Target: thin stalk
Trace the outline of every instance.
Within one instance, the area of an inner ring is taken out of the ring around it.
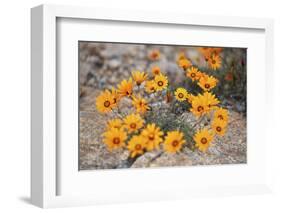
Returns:
[[[192,129],[193,131],[195,127],[202,122],[205,117],[205,115],[204,115],[191,127]]]

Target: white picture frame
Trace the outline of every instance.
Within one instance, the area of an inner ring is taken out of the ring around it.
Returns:
[[[31,137],[31,199],[32,203],[43,208],[82,205],[89,205],[93,204],[150,200],[181,199],[180,198],[221,195],[264,193],[271,191],[271,182],[270,145],[271,138],[269,125],[272,112],[265,112],[262,121],[267,130],[264,134],[265,141],[263,155],[264,165],[254,171],[262,177],[251,184],[249,180],[241,181],[232,185],[227,182],[216,186],[211,185],[200,187],[200,183],[194,183],[194,189],[187,185],[181,188],[170,186],[160,190],[161,184],[152,189],[153,193],[146,195],[142,192],[133,194],[133,191],[105,191],[102,195],[101,188],[96,194],[91,195],[82,190],[80,194],[59,194],[59,185],[65,179],[60,179],[59,174],[64,171],[59,163],[60,158],[57,143],[58,136],[57,127],[57,96],[57,89],[60,83],[57,78],[57,50],[58,22],[60,18],[72,20],[74,19],[85,20],[116,21],[120,24],[124,22],[141,23],[151,23],[168,27],[176,26],[199,26],[203,28],[223,28],[229,30],[256,30],[262,32],[264,44],[263,65],[260,77],[249,76],[251,82],[263,82],[264,87],[260,88],[264,101],[258,109],[263,110],[265,106],[273,103],[270,92],[273,87],[267,76],[273,77],[273,21],[269,19],[206,16],[198,15],[156,13],[140,11],[128,11],[105,9],[68,6],[42,5],[31,9],[31,33],[32,79],[31,128],[32,132]],[[142,176],[146,180],[141,169],[133,172],[129,171],[115,173],[119,179],[129,174],[133,177]],[[163,169],[151,170],[147,173],[158,178],[162,175],[167,175],[170,169]],[[69,191],[78,189],[75,185],[75,180],[70,178],[72,182],[68,182]],[[184,175],[186,168],[176,168],[173,172]],[[227,167],[218,172],[230,172],[236,168]],[[98,173],[99,181],[107,178],[105,173]],[[253,155],[257,155],[260,150],[254,151]],[[204,168],[210,172],[212,168]],[[95,174],[91,174],[91,178],[95,178]]]

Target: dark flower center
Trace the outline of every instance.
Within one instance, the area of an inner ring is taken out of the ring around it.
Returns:
[[[218,115],[218,118],[222,120],[223,120],[223,116],[222,115]]]
[[[208,89],[210,88],[210,85],[209,84],[205,84],[205,88]]]
[[[162,81],[158,81],[158,86],[163,86],[164,83]]]
[[[134,129],[136,128],[136,124],[135,123],[131,123],[130,126],[133,130]]]
[[[113,139],[113,144],[118,145],[120,143],[120,139],[116,137],[116,138]]]
[[[198,106],[197,111],[200,112],[204,110],[203,106]]]
[[[204,136],[201,140],[202,145],[203,144],[206,144],[207,142],[207,140]]]
[[[212,64],[216,64],[216,60],[212,60]]]
[[[174,140],[172,143],[173,148],[174,147],[178,146],[179,142],[180,141]]]
[[[108,100],[104,102],[104,107],[109,107],[110,106],[110,102]]]
[[[150,133],[148,137],[150,140],[154,140],[154,134],[151,133],[151,135]]]
[[[142,148],[143,147],[139,144],[138,143],[135,147],[136,150],[141,150]]]
[[[179,93],[178,96],[179,98],[183,98],[185,96],[181,93]]]
[[[221,130],[221,127],[218,126],[217,128],[216,126],[216,130],[219,132],[221,132],[222,128]]]
[[[195,73],[192,73],[191,76],[193,78],[196,76]]]

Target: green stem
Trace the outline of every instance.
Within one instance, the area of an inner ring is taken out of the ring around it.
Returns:
[[[191,126],[192,130],[194,130],[196,126],[202,122],[205,117],[205,115],[203,115],[192,127]]]

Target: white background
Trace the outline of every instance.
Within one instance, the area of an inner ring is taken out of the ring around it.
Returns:
[[[30,94],[30,13],[29,8],[42,3],[71,4],[78,4],[72,0],[41,1],[31,0],[11,0],[1,3],[0,16],[1,29],[0,36],[1,47],[0,52],[1,56],[0,81],[1,100],[0,109],[1,138],[0,155],[1,168],[0,183],[0,212],[36,212],[41,210],[29,204],[29,197],[30,159],[29,155],[30,143]],[[185,0],[159,1],[144,0],[140,1],[126,0],[105,0],[101,1],[89,0],[79,0],[79,6],[93,6],[140,10],[147,10],[167,12],[182,12],[196,14],[228,15],[237,16],[270,17],[275,19],[275,76],[271,79],[275,85],[274,96],[276,100],[274,106],[269,110],[275,110],[276,115],[273,127],[276,131],[274,143],[276,147],[274,155],[275,179],[275,189],[273,195],[248,196],[235,197],[190,199],[192,200],[149,203],[126,204],[77,208],[67,209],[67,213],[80,211],[87,212],[142,212],[146,211],[165,212],[177,211],[182,212],[247,212],[280,212],[281,188],[281,153],[281,140],[277,134],[280,130],[280,111],[281,107],[280,96],[281,63],[279,57],[281,57],[281,20],[280,7],[277,1],[266,0],[256,1],[234,0],[230,1],[220,0],[200,0],[189,1]],[[65,211],[66,209],[46,210],[56,212]]]

